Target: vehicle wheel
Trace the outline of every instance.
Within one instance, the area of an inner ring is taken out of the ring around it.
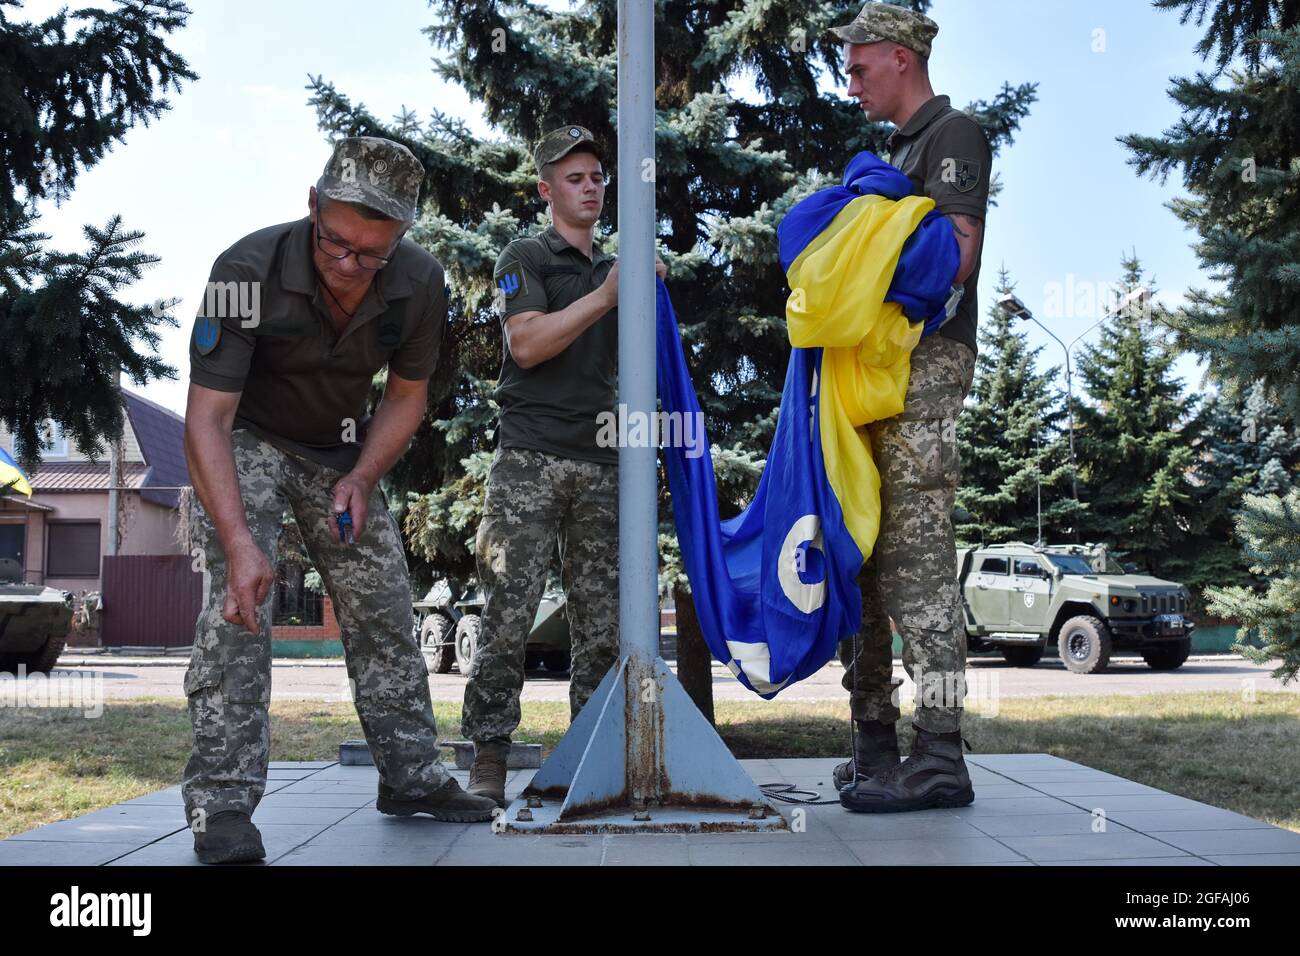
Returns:
[[[456,626],[454,651],[456,661],[459,671],[462,675],[468,675],[477,647],[481,631],[481,620],[478,614],[466,614],[458,622]]]
[[[428,672],[442,674],[449,673],[455,660],[455,651],[450,637],[453,630],[453,625],[450,619],[434,611],[426,616],[420,626],[420,643]]]
[[[1104,620],[1091,615],[1081,615],[1065,621],[1058,635],[1058,647],[1061,660],[1071,672],[1083,674],[1101,673],[1107,668],[1112,650],[1112,637],[1108,626]]]
[[[1007,663],[1015,667],[1032,667],[1040,661],[1044,652],[1044,648],[1041,644],[1034,646],[1003,646],[1001,651]]]
[[[535,671],[539,669],[543,666],[543,656],[541,652],[536,650],[526,649],[525,654],[524,665],[526,671]]]
[[[1189,637],[1182,640],[1161,646],[1143,650],[1142,655],[1149,667],[1155,670],[1171,670],[1180,667],[1187,659],[1190,653],[1191,642]]]
[[[542,652],[542,662],[548,672],[555,673],[567,672],[571,665],[571,656],[568,650],[553,650]]]

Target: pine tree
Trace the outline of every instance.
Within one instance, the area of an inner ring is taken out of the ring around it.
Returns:
[[[1173,80],[1169,95],[1182,107],[1183,117],[1161,136],[1131,135],[1123,138],[1137,172],[1164,180],[1178,168],[1189,195],[1172,201],[1171,209],[1198,237],[1194,247],[1207,273],[1220,283],[1215,289],[1191,289],[1187,306],[1168,318],[1182,344],[1208,359],[1212,375],[1229,390],[1261,382],[1270,402],[1284,409],[1293,421],[1300,420],[1300,211],[1300,5],[1295,0],[1158,0],[1158,7],[1181,10],[1182,21],[1209,22],[1197,52],[1214,57],[1215,69]],[[1248,499],[1237,526],[1253,565],[1273,577],[1266,593],[1247,609],[1239,590],[1207,589],[1211,610],[1227,615],[1241,613],[1243,642],[1260,637],[1284,663],[1278,673],[1288,680],[1296,674],[1300,635],[1294,612],[1300,574],[1295,563],[1278,557],[1300,548],[1300,519],[1287,498],[1273,495]],[[1288,479],[1274,466],[1271,479],[1283,484]]]
[[[123,228],[120,215],[112,217],[102,228],[85,225],[86,251],[73,253],[47,250],[48,236],[37,231],[34,205],[41,199],[66,200],[80,171],[94,164],[137,123],[146,124],[170,106],[162,94],[195,77],[182,58],[167,48],[164,36],[182,28],[190,11],[176,0],[119,0],[116,9],[81,8],[74,15],[85,23],[69,37],[67,9],[40,23],[12,23],[3,8],[20,6],[15,0],[0,2],[0,156],[0,343],[0,420],[14,434],[19,455],[31,461],[39,456],[43,421],[51,418],[93,456],[103,452],[102,439],[119,437],[124,421],[116,384],[119,369],[137,385],[175,372],[156,357],[160,326],[177,324],[162,308],[129,306],[118,297],[156,258],[136,249],[143,234]]]
[[[1099,344],[1083,346],[1078,369],[1090,402],[1076,395],[1074,411],[1080,495],[1088,507],[1080,525],[1084,539],[1104,542],[1146,571],[1192,585],[1200,584],[1193,574],[1194,556],[1186,549],[1198,496],[1191,474],[1195,458],[1194,439],[1199,433],[1195,399],[1184,395],[1182,382],[1171,374],[1177,352],[1167,344],[1160,323],[1165,313],[1159,305],[1125,308],[1102,324]],[[1124,295],[1150,285],[1135,254],[1122,258],[1123,277],[1118,286]]]
[[[1014,320],[993,303],[979,332],[981,346],[969,404],[958,419],[958,437],[961,459],[961,484],[957,494],[957,536],[960,541],[975,544],[1038,540],[1038,498],[1041,485],[1043,541],[1065,540],[1077,522],[1079,508],[1072,495],[1068,437],[1062,430],[1066,412],[1062,395],[1054,386],[1059,370],[1056,366],[1041,374],[1035,368],[1041,348],[1029,349],[1025,333],[1014,330]],[[996,295],[1006,295],[1015,288],[1005,267],[999,273]]]
[[[777,263],[776,224],[794,202],[838,176],[842,164],[861,148],[882,151],[888,128],[864,123],[855,104],[816,88],[826,74],[843,90],[839,45],[825,29],[854,15],[856,6],[811,2],[667,0],[656,7],[657,125],[655,169],[660,246],[714,451],[723,515],[737,512],[751,496],[772,436],[789,348],[784,325],[785,282]],[[435,110],[426,123],[407,111],[385,124],[319,77],[311,85],[321,127],[331,135],[387,135],[408,145],[427,166],[425,213],[411,233],[447,266],[454,300],[442,360],[431,385],[430,417],[392,478],[392,488],[411,495],[404,526],[423,571],[466,576],[473,571],[472,549],[497,412],[491,398],[501,359],[501,322],[493,302],[491,267],[505,242],[545,227],[545,207],[537,197],[530,148],[543,132],[570,121],[589,127],[607,146],[609,164],[616,160],[616,2],[589,0],[563,12],[520,2],[436,0],[437,21],[425,31],[446,54],[434,67],[440,75],[461,85],[503,137],[478,141],[463,124]],[[1009,143],[1036,96],[1034,84],[1021,84],[966,107],[985,127],[995,150]],[[745,73],[758,85],[758,103],[738,99],[725,88]],[[613,248],[617,189],[610,185],[605,221],[598,233]],[[661,544],[675,545],[666,509]]]
[[[841,92],[823,94],[817,84],[827,74],[842,92],[841,45],[825,31],[852,18],[859,6],[806,0],[664,0],[656,5],[656,198],[660,252],[666,262],[689,366],[706,417],[723,517],[735,514],[751,499],[772,437],[789,350],[783,312],[788,290],[778,263],[776,225],[795,201],[837,178],[848,159],[862,149],[882,152],[888,129],[867,123]],[[529,152],[542,133],[568,122],[587,126],[608,148],[607,163],[616,161],[616,0],[587,0],[561,12],[515,0],[433,0],[439,19],[425,31],[448,54],[435,67],[442,77],[460,84],[504,138],[478,141],[462,125],[435,111],[425,125],[407,111],[385,125],[319,78],[313,84],[321,127],[333,135],[384,134],[408,144],[428,167],[427,212],[412,233],[445,262],[456,297],[441,366],[432,383],[429,421],[391,481],[397,497],[408,501],[403,521],[419,575],[439,573],[463,580],[474,572],[472,546],[494,443],[492,391],[500,368],[501,329],[490,286],[494,258],[507,241],[547,225]],[[1009,143],[1036,96],[1034,84],[1023,84],[966,107],[987,131],[994,151]],[[693,620],[661,473],[660,536],[663,588],[674,593],[682,622]],[[712,711],[707,655],[697,634],[679,631],[679,674],[706,716]],[[611,185],[602,235],[613,249],[618,197]],[[746,76],[755,81],[756,103],[731,95],[727,85]],[[643,171],[611,169],[614,177]]]

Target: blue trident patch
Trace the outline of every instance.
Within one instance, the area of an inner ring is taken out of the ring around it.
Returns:
[[[201,317],[196,320],[194,335],[194,343],[200,355],[207,355],[215,348],[219,341],[221,330],[221,320]]]
[[[496,279],[496,284],[507,299],[511,299],[523,289],[524,283],[522,273],[517,264],[511,264],[507,271],[499,274]]]

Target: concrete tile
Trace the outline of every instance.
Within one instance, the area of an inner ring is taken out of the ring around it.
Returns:
[[[1059,769],[1041,770],[1014,770],[1006,772],[1006,776],[1018,782],[1033,785],[1044,782],[1113,781],[1127,779],[1117,775],[1085,767],[1068,767]]]
[[[1222,866],[1300,866],[1300,854],[1292,853],[1263,853],[1254,854],[1210,855],[1208,859]]]
[[[599,865],[603,855],[602,838],[595,836],[509,834],[492,834],[490,827],[484,826],[469,831],[438,860],[438,865]],[[486,838],[479,838],[479,832],[486,833]]]
[[[940,837],[922,840],[918,839],[879,841],[853,841],[845,844],[864,865],[929,865],[978,864],[1000,862],[1021,862],[1025,858],[991,837],[975,835],[967,837]]]
[[[374,805],[377,795],[374,790],[368,793],[350,792],[338,792],[331,790],[322,792],[303,793],[299,792],[268,794],[259,804],[259,809],[264,806],[271,808],[297,807],[308,808],[335,807],[355,809],[368,804]]]
[[[267,780],[299,780],[313,775],[316,771],[310,770],[274,769],[268,769]]]
[[[1078,807],[1051,796],[999,798],[983,800],[977,791],[975,802],[965,807],[947,809],[943,812],[964,817],[989,816],[1006,816],[1028,814],[1061,813],[1077,813]]]
[[[128,854],[110,862],[108,866],[191,866],[200,867],[204,866],[193,852],[192,841],[171,843],[163,841],[137,848]]]
[[[459,841],[471,824],[441,823],[426,819],[404,818],[400,820],[387,820],[383,822],[367,822],[349,826],[340,824],[330,827],[311,838],[307,845],[334,846],[449,846]]]
[[[1150,786],[1127,780],[1054,781],[1035,782],[1034,787],[1041,792],[1054,796],[1068,797],[1075,796],[1149,795],[1158,795],[1166,793]]]
[[[311,843],[295,849],[275,860],[274,866],[433,866],[449,851],[446,846],[412,845],[401,846],[385,845],[368,845],[352,847],[341,845],[325,845]]]
[[[1204,804],[1177,795],[1159,792],[1150,794],[1073,795],[1059,797],[1066,803],[1090,811],[1101,807],[1109,816],[1121,811],[1140,810],[1154,810],[1215,809]]]
[[[991,783],[972,780],[976,800],[1001,799],[1016,797],[1035,797],[1042,796],[1042,792],[1021,783],[1013,782],[1001,778],[1002,782]]]
[[[996,772],[1014,774],[1015,771],[1034,770],[1091,769],[1076,763],[1046,753],[1024,754],[968,754],[964,754],[964,760],[969,764],[974,764]]]
[[[377,790],[376,786],[343,782],[316,782],[313,777],[295,782],[275,792],[285,795],[294,794],[318,793],[349,794],[360,794],[377,795]]]
[[[299,769],[308,770],[318,770],[336,765],[338,761],[328,760],[322,760],[318,761],[271,761],[268,765],[269,769],[286,769],[295,770]]]
[[[274,805],[268,806],[264,800],[255,810],[251,820],[258,826],[277,824],[318,824],[327,825],[336,823],[356,811],[352,807],[299,807]]]
[[[1072,813],[1059,813],[972,817],[969,822],[979,831],[990,836],[1000,837],[1019,836],[1049,836],[1079,834],[1093,835],[1094,817],[1091,813],[1076,812]],[[1111,819],[1106,822],[1107,832],[1132,832]]]
[[[1112,830],[1102,833],[1091,833],[1071,835],[1000,836],[1002,842],[1035,862],[1058,860],[1113,859],[1186,856],[1185,852],[1146,835],[1129,831],[1117,832]]]
[[[147,794],[123,802],[118,806],[148,805],[171,806],[178,808],[178,812],[183,812],[183,800],[179,785]]]
[[[925,839],[934,838],[978,838],[986,835],[974,828],[968,820],[956,817],[943,810],[931,810],[903,813],[874,814],[843,811],[827,822],[834,834],[845,842]]]
[[[1209,809],[1150,810],[1118,811],[1110,815],[1110,820],[1143,832],[1195,830],[1221,830],[1271,828],[1269,824],[1231,811],[1213,808]]]
[[[601,864],[607,866],[640,865],[661,866],[687,866],[690,861],[687,836],[679,834],[628,834],[624,835],[609,835],[604,838]]]
[[[1275,827],[1257,829],[1209,830],[1187,831],[1151,831],[1154,836],[1186,851],[1200,855],[1220,855],[1274,853],[1300,853],[1300,833]]]
[[[11,837],[5,842],[24,841],[98,843],[125,843],[139,846],[164,837],[171,833],[185,829],[186,823],[179,807],[174,811],[161,807],[133,807],[124,811],[117,808],[108,808],[79,817],[49,824]]]
[[[798,839],[798,834],[786,834],[787,841],[778,847],[774,842],[756,842],[750,845],[738,842],[701,842],[691,838],[688,844],[691,865],[720,865],[753,866],[768,862],[796,866],[841,866],[856,865],[860,860],[841,842],[816,843]]]
[[[19,841],[11,838],[0,842],[0,866],[89,866],[100,865],[137,849],[140,844],[132,843],[88,843],[65,841],[43,841],[29,840]]]
[[[1156,867],[1179,866],[1211,866],[1215,865],[1207,860],[1192,856],[1182,857],[1155,857],[1124,859],[1060,860],[1042,861],[1037,865],[1062,867],[1077,866],[1151,866]]]

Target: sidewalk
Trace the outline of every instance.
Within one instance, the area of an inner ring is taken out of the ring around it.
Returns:
[[[271,865],[416,865],[495,864],[650,865],[1175,865],[1300,865],[1300,834],[1045,754],[971,754],[967,756],[977,800],[965,808],[882,815],[848,813],[837,804],[817,806],[778,805],[792,829],[788,832],[552,835],[494,833],[489,825],[440,824],[426,817],[390,818],[373,809],[378,777],[374,767],[342,766],[332,762],[272,763],[267,793],[253,817],[262,830]],[[0,842],[0,865],[197,865],[176,786],[74,819],[50,824]],[[756,783],[786,783],[818,791],[823,799],[835,796],[829,777],[834,759],[741,760]],[[516,796],[535,771],[511,773],[507,795]],[[464,785],[467,771],[452,771]]]

